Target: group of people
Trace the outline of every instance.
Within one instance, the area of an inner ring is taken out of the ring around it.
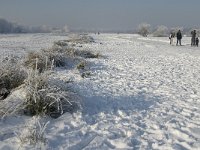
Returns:
[[[175,32],[171,32],[169,37],[170,41],[170,45],[174,45],[174,39],[176,35],[177,40],[176,45],[179,45],[177,44],[181,45],[181,43],[182,35],[181,30],[177,30],[179,31],[175,34]],[[193,30],[191,33],[192,36],[191,41],[191,46],[197,46],[198,48],[199,40],[197,36],[196,38],[196,30]]]
[[[180,30],[178,30],[178,31],[175,35],[175,32],[171,32],[169,37],[170,41],[170,45],[174,45],[174,40],[176,34],[177,39],[177,41],[176,45],[180,44],[181,45],[182,34]]]

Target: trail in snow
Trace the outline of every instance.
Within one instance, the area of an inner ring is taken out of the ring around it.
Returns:
[[[152,40],[148,42],[140,38],[130,36],[126,37],[115,35],[100,35],[97,39],[101,44],[85,45],[84,49],[94,50],[108,57],[104,59],[89,60],[95,65],[91,65],[92,75],[89,79],[77,80],[77,86],[75,88],[79,94],[83,96],[84,107],[81,121],[84,125],[78,130],[84,131],[84,135],[91,132],[97,134],[96,138],[86,147],[89,149],[116,149],[120,148],[125,149],[196,149],[200,146],[200,124],[199,95],[200,97],[199,88],[200,88],[199,79],[200,67],[199,48],[192,48],[188,46],[182,47],[171,46],[162,42]],[[84,136],[80,136],[80,139],[84,139]],[[74,136],[78,136],[76,132]]]

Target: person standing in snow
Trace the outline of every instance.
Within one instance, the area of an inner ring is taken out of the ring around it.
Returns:
[[[192,37],[191,40],[191,46],[195,46],[196,44],[196,30],[195,30],[191,32]]]
[[[196,43],[197,48],[199,43],[199,39],[200,38],[196,37],[195,41]]]
[[[175,33],[173,32],[171,32],[169,37],[170,41],[170,45],[173,45],[173,40],[175,36]]]
[[[177,37],[177,41],[176,45],[178,45],[178,43],[179,43],[181,47],[181,44],[182,34],[180,30],[179,30],[176,35]]]

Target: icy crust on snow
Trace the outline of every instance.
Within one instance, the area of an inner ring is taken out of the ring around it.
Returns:
[[[104,57],[96,59],[87,59],[88,69],[92,74],[86,78],[82,78],[77,70],[62,70],[58,69],[54,76],[57,79],[64,81],[74,81],[68,85],[82,98],[83,108],[78,112],[72,115],[66,113],[59,118],[51,120],[46,130],[46,137],[48,141],[45,146],[45,149],[64,149],[75,150],[82,149],[87,150],[128,149],[153,149],[168,150],[173,149],[177,150],[188,149],[199,149],[200,145],[200,91],[200,49],[196,47],[189,47],[190,38],[185,38],[184,41],[185,46],[171,46],[162,38],[149,38],[150,40],[133,35],[109,34],[102,34],[98,35],[92,35],[96,43],[82,44],[81,49],[99,52]],[[2,148],[10,147],[9,143],[16,143],[16,137],[12,135],[1,136]],[[8,118],[7,122],[0,122],[1,129],[7,130],[5,127],[12,118]],[[17,119],[14,120],[18,126],[29,119],[23,118],[21,122]]]

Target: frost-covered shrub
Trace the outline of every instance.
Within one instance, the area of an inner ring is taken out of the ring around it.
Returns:
[[[64,54],[64,55],[69,57],[74,56],[74,50],[75,52],[74,48],[70,47],[66,41],[57,41],[59,42],[55,42],[51,49],[47,49],[50,51],[56,53],[60,53]]]
[[[39,72],[43,72],[48,69],[51,68],[51,64],[52,65],[50,60],[49,60],[48,56],[44,55],[46,54],[42,52],[37,52],[37,51],[35,52],[29,52],[26,58],[25,59],[24,64],[25,66],[34,70],[39,70]]]
[[[200,35],[200,29],[198,27],[196,30],[196,36],[199,37]],[[190,33],[191,33],[191,32],[190,31]]]
[[[74,37],[66,41],[69,42],[83,44],[91,43],[95,42],[93,38],[93,37],[85,35],[79,35],[78,37]]]
[[[153,34],[154,36],[159,37],[164,37],[168,36],[168,28],[166,26],[160,25],[162,26],[158,26],[156,30]]]
[[[68,43],[65,41],[56,41],[58,42],[54,42],[54,45],[62,46],[60,47],[68,46]]]
[[[70,32],[69,28],[66,24],[62,29],[62,32],[66,33]]]
[[[77,66],[77,69],[80,69],[78,70],[83,69],[81,70],[85,69],[86,63],[87,62],[82,61],[84,62],[80,62]]]
[[[52,48],[50,49],[43,50],[43,51],[45,55],[48,59],[48,61],[50,65],[51,66],[47,67],[52,69],[53,66],[57,67],[61,67],[66,65],[66,60],[67,62],[65,55],[64,57],[63,53],[55,51],[56,50]]]
[[[75,55],[78,56],[85,58],[99,58],[100,56],[100,54],[98,53],[94,53],[90,51],[84,50],[78,50],[80,51],[75,51]]]
[[[74,48],[71,48],[67,46],[60,46],[56,44],[55,43],[53,47],[48,49],[44,49],[43,51],[47,57],[48,57],[51,62],[54,61],[54,65],[57,67],[61,67],[66,65],[66,64],[69,60],[69,58],[73,58],[74,56],[74,50],[75,52]]]
[[[24,81],[26,77],[26,72],[21,68],[19,63],[18,62],[15,58],[7,58],[7,59],[2,61],[0,65],[0,99],[5,99],[12,89],[13,89],[21,85]]]
[[[87,78],[91,76],[91,72],[90,72],[86,71],[88,72],[83,72],[81,75],[82,78]]]
[[[150,29],[151,25],[146,23],[143,23],[139,25],[138,28],[138,33],[143,36],[145,37],[150,33]]]
[[[68,58],[70,58],[74,57],[74,50],[73,48],[57,46],[59,45],[55,44],[52,48],[46,49],[44,49],[38,52],[29,52],[26,58],[25,59],[25,63],[24,61],[25,66],[34,70],[36,69],[40,71],[38,72],[43,72],[46,70],[52,69],[53,66],[57,67],[61,67],[65,66],[68,61]]]
[[[180,29],[183,33],[184,28],[182,27],[174,27],[170,29],[170,32],[177,33]]]
[[[91,43],[95,42],[93,38],[94,37],[83,35],[80,37],[80,38],[83,43]]]
[[[31,115],[48,115],[52,117],[57,117],[61,115],[65,112],[69,112],[73,111],[78,107],[78,103],[74,100],[70,99],[70,92],[66,90],[64,90],[60,87],[58,86],[52,85],[49,83],[48,76],[47,72],[39,74],[37,71],[31,71],[29,74],[27,79],[25,83],[26,94],[25,107],[25,113]]]
[[[45,136],[45,131],[49,122],[43,123],[42,123],[38,120],[41,118],[37,117],[33,117],[31,121],[27,124],[25,125],[22,131],[18,131],[14,134],[16,134],[19,141],[21,145],[29,144],[34,145],[40,146],[38,145],[42,144],[46,144],[47,140]]]

